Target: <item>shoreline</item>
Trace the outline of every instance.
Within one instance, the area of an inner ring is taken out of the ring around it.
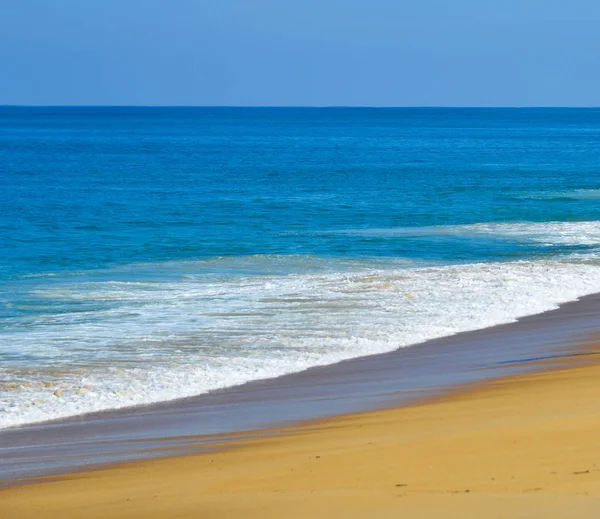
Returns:
[[[443,517],[596,517],[600,498],[600,420],[597,415],[600,387],[595,383],[600,375],[599,346],[584,343],[582,355],[560,362],[540,363],[541,371],[492,379],[410,406],[364,412],[318,421],[282,435],[280,431],[266,431],[262,437],[244,439],[212,453],[126,463],[114,467],[63,476],[57,480],[0,489],[0,505],[8,512],[7,519],[75,517],[84,514],[88,517],[208,517],[331,517],[334,513],[347,517],[396,517],[397,512],[426,518]]]
[[[568,355],[577,355],[578,347],[595,335],[600,327],[600,294],[594,294],[560,306],[555,310],[523,318],[515,322],[438,339],[390,353],[359,358],[267,380],[254,382],[191,398],[136,408],[106,412],[0,431],[0,487],[18,484],[20,480],[82,471],[111,464],[214,450],[217,445],[229,444],[241,435],[262,435],[261,431],[285,428],[299,429],[306,423],[365,411],[406,406],[471,385],[511,375],[539,370],[541,361],[568,360]]]

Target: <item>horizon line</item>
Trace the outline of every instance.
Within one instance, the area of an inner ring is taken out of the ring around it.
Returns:
[[[371,109],[599,109],[600,105],[180,105],[176,104],[172,105],[162,104],[151,105],[107,104],[0,104],[0,108],[238,108],[259,109],[272,108],[321,109],[344,108]]]

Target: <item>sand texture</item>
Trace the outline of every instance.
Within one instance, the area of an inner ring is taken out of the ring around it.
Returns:
[[[600,365],[591,363],[503,379],[420,405],[348,416],[309,426],[295,434],[254,440],[220,452],[143,462],[71,476],[61,480],[0,490],[1,519],[58,518],[312,518],[338,517],[351,518],[600,518]]]

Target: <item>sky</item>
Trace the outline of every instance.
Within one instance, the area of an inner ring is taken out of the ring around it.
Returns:
[[[600,0],[0,0],[0,105],[18,105],[359,106],[600,106]]]

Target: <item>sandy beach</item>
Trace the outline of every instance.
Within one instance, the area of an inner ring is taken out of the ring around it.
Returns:
[[[492,380],[415,406],[356,414],[308,425],[298,431],[239,443],[223,451],[133,463],[65,477],[59,480],[5,489],[0,492],[0,503],[5,519],[86,517],[90,518],[237,517],[357,517],[538,518],[597,517],[600,500],[600,387],[597,383],[600,371],[593,348],[569,364],[546,364],[547,371]]]

